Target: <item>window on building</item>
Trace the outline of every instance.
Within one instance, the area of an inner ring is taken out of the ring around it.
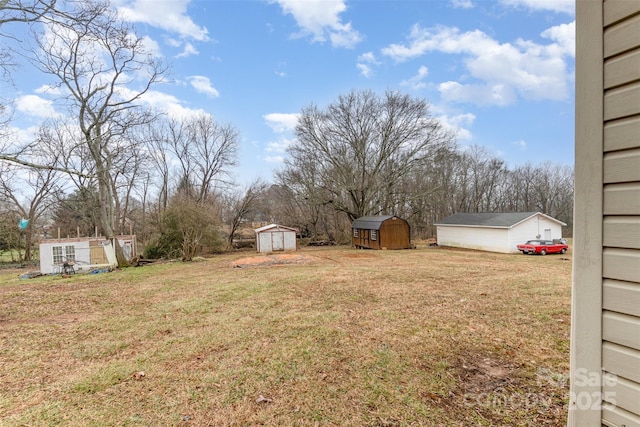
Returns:
[[[62,264],[63,262],[63,255],[62,246],[54,246],[53,248],[52,246],[53,262],[55,264]]]
[[[359,230],[357,229],[353,229],[353,236],[354,238],[358,238],[359,236]]]
[[[377,231],[375,230],[371,230],[371,240],[377,240]]]
[[[67,246],[65,246],[65,257],[67,262],[75,262],[75,247],[71,245]]]
[[[75,246],[71,245],[65,246],[56,246],[52,247],[53,261],[54,264],[62,264],[65,262],[75,262],[76,258],[75,257]]]

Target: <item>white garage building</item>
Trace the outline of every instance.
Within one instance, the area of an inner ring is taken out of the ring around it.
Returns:
[[[457,247],[504,253],[518,252],[516,245],[534,239],[542,239],[549,240],[562,238],[562,227],[567,225],[563,222],[539,212],[495,213],[457,213],[446,218],[435,224],[437,228],[437,243],[441,246]]]
[[[297,242],[296,238],[297,234],[297,229],[275,224],[271,224],[254,230],[256,233],[256,247],[258,252],[263,253],[290,250],[297,250]]]

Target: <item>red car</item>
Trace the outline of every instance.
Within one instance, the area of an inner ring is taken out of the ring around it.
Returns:
[[[524,254],[537,254],[544,255],[554,253],[558,253],[565,254],[568,248],[566,244],[549,240],[531,240],[523,244],[517,245],[517,249]]]

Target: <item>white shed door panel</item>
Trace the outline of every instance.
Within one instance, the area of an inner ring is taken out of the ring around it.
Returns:
[[[271,233],[261,233],[257,236],[259,236],[259,252],[271,252],[272,250],[271,237]]]
[[[286,232],[288,233],[284,233],[284,244],[285,250],[296,250],[297,248],[296,237],[296,233],[294,232]]]
[[[273,251],[282,251],[285,249],[284,244],[284,232],[272,232],[270,233],[271,237],[271,246]]]

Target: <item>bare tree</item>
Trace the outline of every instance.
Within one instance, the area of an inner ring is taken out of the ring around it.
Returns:
[[[160,180],[156,183],[158,194],[157,206],[160,211],[166,210],[169,201],[171,170],[171,142],[174,138],[173,132],[175,129],[173,123],[178,123],[169,121],[164,118],[160,118],[156,122],[148,125],[144,130],[142,139],[146,142],[146,146],[148,151],[148,157],[152,166],[150,169],[154,172],[149,174],[149,178],[148,187],[151,187],[153,179]],[[145,192],[145,199],[147,199],[146,195],[149,192]]]
[[[16,39],[18,38],[7,30],[7,24],[15,23],[22,24],[31,24],[41,20],[51,19],[57,17],[61,12],[56,8],[57,0],[0,0],[0,39]],[[10,68],[14,67],[13,60],[13,54],[4,44],[0,49],[0,69],[4,78],[10,79]]]
[[[317,192],[320,203],[332,205],[334,209],[347,215],[350,220],[367,215],[391,212],[402,182],[415,168],[424,163],[442,147],[451,143],[452,137],[445,132],[437,120],[430,116],[428,104],[423,100],[393,92],[387,92],[381,97],[370,91],[355,91],[343,96],[323,110],[313,105],[302,110],[296,129],[297,143],[289,148],[290,159],[285,163],[285,171],[298,172],[307,167],[310,160],[316,162],[318,169],[318,185],[323,192]]]
[[[321,167],[313,158],[301,158],[297,160],[295,168],[291,165],[276,173],[277,185],[271,187],[269,199],[276,205],[271,208],[273,215],[278,217],[280,221],[285,221],[310,235],[313,240],[321,235],[332,240],[335,236],[336,226],[330,222],[330,212],[334,210],[331,194],[322,186]]]
[[[0,3],[0,26],[12,22],[27,23],[31,23],[43,18],[52,13],[61,13],[56,7],[57,0],[2,0]]]
[[[38,222],[45,214],[49,212],[57,201],[59,196],[62,192],[60,173],[50,169],[39,169],[27,168],[7,163],[0,163],[0,195],[5,201],[10,210],[29,222],[23,232],[24,236],[24,260],[31,261],[33,247],[37,240],[38,232],[42,230],[38,228]]]
[[[167,137],[166,146],[170,147],[173,156],[179,161],[180,167],[179,175],[182,190],[188,192],[188,196],[199,202],[204,202],[215,193],[216,187],[228,185],[229,168],[236,164],[238,141],[238,133],[232,126],[218,123],[208,114],[200,114],[200,115],[170,120],[167,124]],[[156,159],[159,163],[165,161],[162,159]]]
[[[268,187],[267,183],[261,179],[257,179],[247,186],[243,194],[230,194],[227,198],[226,208],[228,212],[227,220],[230,228],[228,239],[228,247],[231,248],[236,234],[242,223],[242,221],[252,214],[258,209],[261,198]]]
[[[48,26],[46,32],[38,37],[39,50],[33,59],[40,69],[56,78],[67,93],[67,106],[76,117],[83,143],[94,163],[99,199],[101,227],[104,234],[114,244],[120,265],[127,265],[115,236],[117,215],[115,206],[117,194],[113,173],[119,139],[131,128],[148,122],[152,118],[140,105],[140,99],[163,75],[165,68],[145,47],[144,39],[136,35],[133,28],[121,21],[108,3],[85,2],[72,19],[62,19]]]

